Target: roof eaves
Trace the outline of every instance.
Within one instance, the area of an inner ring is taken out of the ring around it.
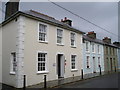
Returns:
[[[39,20],[46,23],[54,25],[58,27],[59,27],[70,30],[83,34],[85,34],[85,32],[79,30],[64,24],[65,23],[61,24],[60,25],[61,21],[60,23],[53,22],[49,20],[48,20],[38,17],[35,16],[21,11],[18,11],[12,15],[0,24],[0,26],[4,26],[6,24],[20,15],[21,15],[34,19]],[[57,20],[56,19],[56,21],[57,21]]]

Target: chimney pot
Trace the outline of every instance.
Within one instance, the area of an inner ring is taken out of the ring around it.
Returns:
[[[64,20],[67,20],[67,17],[65,17]]]
[[[89,32],[88,32],[87,36],[93,39],[96,39],[96,33],[93,31]]]
[[[107,37],[104,37],[103,41],[110,44],[111,43],[111,39]]]

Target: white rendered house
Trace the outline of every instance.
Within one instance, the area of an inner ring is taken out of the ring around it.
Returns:
[[[104,55],[103,44],[102,40],[96,39],[96,33],[92,32],[88,32],[88,34],[83,36],[83,68],[84,74],[86,74],[100,72],[100,67],[101,69],[102,73],[104,70]]]
[[[55,19],[54,18],[40,13],[32,10],[28,11],[19,11],[15,13],[4,21],[1,26],[2,30],[2,41],[3,39],[2,47],[3,51],[2,52],[2,62],[3,68],[2,79],[3,77],[2,83],[7,84],[18,88],[22,88],[23,86],[23,75],[26,75],[27,79],[26,83],[27,85],[28,86],[36,84],[43,82],[44,75],[47,75],[47,81],[53,80],[61,78],[66,78],[74,76],[80,76],[81,74],[80,69],[81,71],[82,65],[82,34],[85,33],[76,29],[71,26],[71,20],[70,20],[66,18],[62,21],[59,21]]]

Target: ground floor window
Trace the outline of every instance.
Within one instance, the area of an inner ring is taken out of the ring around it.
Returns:
[[[47,53],[44,53],[38,52],[38,71],[46,71],[46,57]]]
[[[76,55],[71,55],[71,69],[76,69]]]
[[[11,73],[15,74],[16,70],[16,52],[12,52],[11,55],[11,68],[10,73]]]
[[[87,68],[91,67],[89,65],[89,56],[86,57]]]

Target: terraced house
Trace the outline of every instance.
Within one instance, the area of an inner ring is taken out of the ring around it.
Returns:
[[[118,52],[118,47],[115,45],[111,43],[111,39],[107,37],[106,36],[103,40],[105,44],[104,45],[104,62],[105,72],[107,72],[116,71],[118,68],[118,54],[117,50]]]
[[[88,34],[87,35],[83,35],[83,66],[84,74],[92,73],[96,73],[100,72],[100,69],[103,73],[104,69],[104,53],[103,46],[104,44],[102,40],[96,38],[96,34],[93,30],[92,32],[88,32]]]
[[[74,76],[78,76],[82,73],[80,71],[82,67],[82,36],[83,32],[72,27],[72,21],[66,18],[64,20],[60,21],[59,21],[54,18],[35,11],[31,10],[27,11],[18,11],[14,13],[10,16],[6,16],[6,17],[5,21],[1,24],[2,30],[2,41],[3,39],[2,48],[3,48],[2,55],[2,63],[3,67],[2,78],[3,78],[2,83],[7,84],[18,88],[22,88],[23,86],[23,75],[27,75],[27,86],[33,85],[38,83],[43,82],[44,75],[47,75],[47,81],[53,80],[61,78],[66,78]],[[14,6],[15,5],[11,3],[7,3],[8,7],[10,5]],[[7,13],[10,12],[9,10]]]

